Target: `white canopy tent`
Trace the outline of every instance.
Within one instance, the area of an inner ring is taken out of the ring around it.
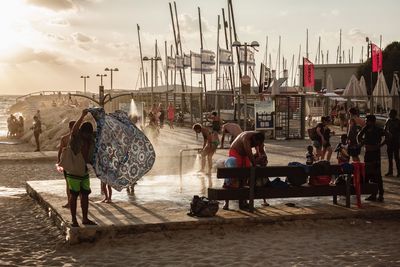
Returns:
[[[350,80],[345,89],[343,92],[342,96],[347,97],[363,96],[362,95],[362,93],[359,82],[356,77],[355,75],[352,75]]]
[[[399,78],[397,74],[394,74],[393,77],[392,85],[390,93],[391,97],[390,102],[390,108],[398,110],[399,108],[399,91],[400,83]]]
[[[364,77],[365,76],[361,76],[359,83],[359,84],[361,91],[361,96],[365,96],[366,97],[368,96],[366,83]]]
[[[399,90],[400,85],[399,76],[396,74],[393,75],[393,80],[392,84],[391,91],[390,95],[393,96],[399,96]]]
[[[326,87],[327,89],[326,93],[334,93],[335,88],[334,87],[332,76],[329,74],[327,78],[327,83]]]
[[[374,107],[376,107],[379,111],[379,107],[385,114],[390,107],[390,97],[389,90],[386,83],[383,73],[384,72],[380,72],[378,75],[377,83],[376,84],[372,94],[374,97]]]

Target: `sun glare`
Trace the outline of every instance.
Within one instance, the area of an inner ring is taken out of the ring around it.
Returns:
[[[0,56],[4,56],[8,53],[12,52],[20,46],[27,42],[30,34],[29,33],[30,26],[28,21],[29,15],[29,7],[20,0],[14,0],[10,1],[0,1],[0,34],[1,38],[0,47]]]

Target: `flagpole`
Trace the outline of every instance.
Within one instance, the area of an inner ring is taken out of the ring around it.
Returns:
[[[165,77],[167,92],[167,94],[169,89],[168,72],[168,60],[167,45],[167,41],[165,41],[165,60],[166,64],[165,73]],[[168,103],[168,98],[167,101]]]
[[[219,43],[220,25],[220,15],[218,15],[217,33],[217,43],[216,60],[216,78],[215,95],[215,109],[217,110],[218,114],[219,117],[220,113],[218,106],[218,94],[217,94],[219,78],[219,66],[220,68],[219,59]]]
[[[143,60],[141,44],[140,33],[140,27],[138,23],[137,25],[137,30],[138,36],[139,48],[141,64],[142,73],[143,79],[143,83],[144,83],[146,79],[145,80],[145,76],[143,64]],[[146,84],[146,88],[148,86],[147,82]]]

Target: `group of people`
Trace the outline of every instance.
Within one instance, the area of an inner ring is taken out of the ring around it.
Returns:
[[[237,137],[243,132],[241,128],[238,124],[234,123],[228,123],[222,124],[222,120],[218,116],[217,112],[212,112],[209,118],[211,125],[210,127],[204,126],[198,123],[194,124],[192,128],[197,134],[202,134],[203,140],[203,144],[201,152],[200,150],[201,158],[201,170],[199,171],[205,172],[206,159],[208,163],[208,173],[211,173],[212,165],[212,158],[216,151],[218,147],[222,149],[224,148],[225,135],[230,135],[230,144],[232,144]],[[223,135],[220,142],[219,136],[220,132]]]
[[[400,177],[400,161],[399,157],[400,137],[400,121],[397,117],[397,111],[393,109],[389,111],[389,116],[383,129],[376,125],[376,119],[375,115],[367,115],[365,119],[360,118],[357,108],[349,108],[349,116],[347,133],[341,135],[340,142],[333,151],[337,153],[337,159],[339,164],[351,162],[349,161],[360,162],[361,147],[365,147],[364,163],[365,161],[365,172],[368,180],[378,184],[378,195],[371,195],[365,200],[384,202],[384,196],[383,181],[381,171],[381,147],[387,145],[388,165],[388,171],[385,176],[393,176],[393,158],[397,168],[397,177]],[[332,148],[330,142],[330,136],[335,133],[331,131],[328,126],[330,121],[329,116],[321,118],[321,123],[316,125],[317,138],[312,142],[316,152],[315,154],[312,146],[308,146],[307,150],[306,159],[307,164],[311,164],[315,161],[327,159],[329,162],[332,152]]]
[[[24,118],[21,116],[18,117],[18,119],[15,115],[11,114],[7,120],[7,124],[8,130],[7,137],[10,138],[14,138],[12,137],[18,138],[22,136],[24,132]]]

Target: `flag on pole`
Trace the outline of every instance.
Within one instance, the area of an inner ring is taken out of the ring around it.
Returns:
[[[190,67],[191,65],[191,60],[190,55],[186,54],[184,54],[183,63],[184,68]]]
[[[182,56],[178,55],[176,55],[175,59],[175,63],[176,69],[183,69],[184,67],[184,58]]]
[[[382,50],[376,45],[372,43],[371,42],[372,58],[372,72],[379,72],[381,71],[383,67],[382,60]]]
[[[215,52],[208,50],[201,49],[201,60],[203,65],[215,65]]]
[[[228,50],[220,48],[219,51],[219,64],[223,66],[228,65],[234,65],[232,53],[230,50]]]
[[[254,66],[256,65],[255,62],[254,52],[251,49],[247,48],[247,66]],[[244,47],[241,47],[239,53],[239,64],[244,65],[245,61],[245,51]]]
[[[167,69],[174,69],[175,67],[175,59],[172,57],[168,56],[167,59]]]
[[[314,65],[309,59],[305,58],[303,58],[303,83],[304,87],[313,87],[314,85]]]
[[[214,71],[213,65],[211,63],[211,57],[210,59],[211,54],[208,58],[205,58],[205,55],[203,54],[196,53],[191,51],[190,57],[191,59],[191,69],[193,73],[204,74],[212,74]],[[214,64],[215,64],[215,60],[213,58],[212,60],[214,60]],[[208,64],[207,64],[204,62],[208,62]],[[203,60],[204,57],[205,60]],[[206,60],[206,59],[209,60],[207,61]]]

